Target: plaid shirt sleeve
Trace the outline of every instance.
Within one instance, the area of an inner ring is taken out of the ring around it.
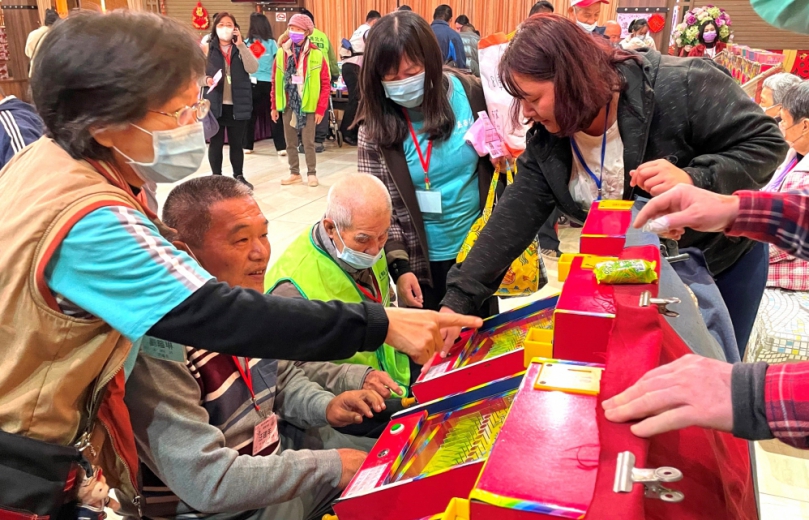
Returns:
[[[809,191],[775,193],[767,192],[739,191],[734,194],[740,198],[739,214],[736,220],[726,233],[732,236],[743,236],[756,240],[770,243],[792,255],[809,261]]]
[[[801,449],[809,449],[809,362],[801,362],[770,365],[767,369],[765,384],[765,407],[767,422],[774,436],[786,443]]]

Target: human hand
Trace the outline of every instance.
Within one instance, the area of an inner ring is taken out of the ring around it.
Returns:
[[[688,185],[679,185],[666,193],[649,201],[639,213],[633,225],[636,228],[641,228],[650,220],[665,216],[670,230],[670,234],[681,235],[685,228],[690,228],[697,231],[712,232],[720,232],[730,227],[739,215],[739,197],[722,195]]]
[[[441,352],[441,357],[445,358],[459,336],[461,332],[461,327],[450,327],[442,331],[443,345]],[[455,314],[455,311],[445,306],[440,309],[440,313]]]
[[[214,85],[214,81],[212,77],[206,77],[205,81],[207,86],[210,87],[211,87]]]
[[[635,187],[636,185],[653,196],[659,195],[668,191],[678,184],[686,184],[693,185],[693,181],[689,175],[683,170],[677,167],[668,161],[661,159],[641,164],[637,169],[630,172],[630,186]]]
[[[403,391],[395,381],[384,371],[373,370],[367,374],[363,383],[363,390],[366,390],[375,392],[385,399],[390,398],[393,392],[398,395],[402,395]]]
[[[465,327],[478,328],[482,326],[482,318],[430,311],[390,307],[385,309],[389,320],[388,333],[384,342],[407,355],[415,362],[422,365],[428,362],[436,351],[442,348],[444,341],[441,330],[452,327]]]
[[[272,110],[271,113],[271,117],[273,121],[273,122],[277,122],[279,117],[279,113],[278,110]]]
[[[240,30],[238,27],[234,27],[233,34],[233,40],[236,45],[241,45],[244,43],[241,35]]]
[[[356,390],[341,393],[329,402],[326,409],[326,418],[328,423],[334,427],[340,427],[352,424],[358,424],[362,422],[364,416],[368,418],[372,418],[374,413],[378,413],[385,409],[384,399],[380,395],[373,391],[367,390]]]
[[[351,449],[337,449],[337,451],[340,456],[342,468],[342,472],[340,480],[338,484],[338,489],[345,489],[364,462],[368,454],[359,450]]]
[[[316,124],[320,124],[322,121],[324,117],[324,115],[319,114],[315,114],[315,122]]]
[[[414,308],[423,308],[423,295],[417,277],[411,271],[400,276],[396,284],[399,301],[407,307]]]
[[[644,420],[631,426],[631,432],[640,437],[647,437],[691,426],[697,426],[731,432],[733,425],[733,411],[731,397],[731,382],[732,364],[690,354],[673,362],[650,371],[641,378],[637,383],[620,394],[602,403],[607,419],[614,422],[623,422],[640,419]]]

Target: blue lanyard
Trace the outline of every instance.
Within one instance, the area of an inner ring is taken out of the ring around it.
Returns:
[[[571,137],[571,143],[573,150],[582,166],[588,175],[592,178],[596,185],[598,190],[598,196],[596,200],[601,200],[602,192],[602,185],[606,148],[609,113],[610,104],[608,103],[606,110],[604,128],[604,132],[602,142],[601,157],[600,172],[599,170],[600,177],[598,177],[591,171],[583,157],[574,137]]]

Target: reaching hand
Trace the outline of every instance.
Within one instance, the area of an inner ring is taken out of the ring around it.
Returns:
[[[334,427],[340,427],[352,424],[358,424],[362,422],[364,416],[368,418],[372,418],[374,412],[378,413],[385,409],[384,399],[380,395],[373,391],[365,390],[356,390],[342,393],[330,401],[326,409],[326,418],[328,423]]]
[[[444,344],[440,354],[442,358],[446,356],[460,335],[462,327],[450,327],[442,331]],[[440,309],[440,313],[456,314],[453,310],[445,306]]]
[[[410,272],[400,276],[396,283],[399,302],[405,306],[411,308],[423,308],[423,295],[417,278],[414,273]]]
[[[366,390],[375,392],[385,399],[390,398],[393,392],[398,395],[402,395],[403,391],[395,381],[384,371],[373,370],[367,374],[363,383],[363,390]]]
[[[364,462],[367,456],[365,452],[353,449],[338,449],[342,466],[342,472],[340,480],[338,484],[338,489],[345,489]]]
[[[693,181],[686,171],[678,168],[666,160],[661,159],[641,164],[637,169],[630,172],[631,181],[629,186],[637,186],[653,196],[657,196],[670,190],[677,185],[682,184],[693,185]]]
[[[324,117],[324,115],[319,114],[315,114],[315,122],[316,124],[320,124],[322,121]]]
[[[279,114],[278,110],[272,110],[271,113],[271,117],[273,121],[273,122],[277,122],[279,118]]]
[[[404,309],[392,307],[385,309],[389,320],[388,332],[385,342],[407,355],[418,364],[423,365],[431,359],[436,351],[442,348],[444,341],[441,330],[449,328],[460,327],[479,328],[482,324],[482,319],[476,317],[422,310]]]
[[[722,195],[687,185],[681,185],[660,196],[653,198],[639,213],[634,223],[634,228],[640,228],[648,221],[665,215],[668,220],[668,227],[675,233],[681,233],[686,228],[707,232],[720,232],[729,228],[736,219],[739,212],[739,197]]]
[[[652,370],[646,374],[634,385],[615,397],[603,402],[606,418],[614,423],[642,419],[639,423],[631,426],[631,432],[640,437],[647,437],[694,425],[724,431],[731,431],[733,426],[733,411],[731,397],[731,382],[732,364],[690,354],[671,363]]]

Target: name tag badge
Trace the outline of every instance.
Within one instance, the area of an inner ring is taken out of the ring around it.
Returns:
[[[186,351],[185,347],[179,344],[152,337],[148,336],[143,336],[140,348],[145,354],[151,357],[159,359],[180,362],[186,362]]]
[[[256,426],[254,430],[253,445],[253,450],[252,455],[255,456],[260,453],[279,440],[279,435],[277,425],[277,416],[273,413]]]
[[[416,190],[417,201],[420,209],[423,214],[440,215],[443,213],[442,208],[442,198],[440,190]]]
[[[227,82],[229,85],[232,84],[231,76],[229,73],[226,77]]]
[[[297,85],[301,85],[304,83],[302,75],[296,74],[292,76],[292,84]]]

